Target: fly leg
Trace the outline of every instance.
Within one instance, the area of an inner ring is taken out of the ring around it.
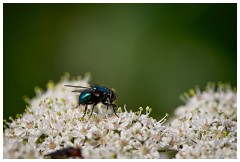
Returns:
[[[114,104],[111,104],[113,108],[114,113],[119,119],[119,117],[116,113],[115,108],[118,106]]]
[[[94,108],[94,106],[97,104],[94,104],[89,118],[91,118]]]
[[[113,108],[114,113],[118,118],[120,117],[116,114],[115,107],[117,107],[117,105],[113,104],[109,103],[111,104],[107,103],[102,103],[107,106],[107,110],[108,110],[108,106],[112,106]]]
[[[87,109],[87,105],[86,103],[85,108],[83,117],[83,119],[86,114]]]
[[[81,104],[78,104],[75,108],[75,109],[79,107]]]

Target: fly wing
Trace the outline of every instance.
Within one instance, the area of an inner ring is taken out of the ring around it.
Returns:
[[[89,87],[78,86],[70,85],[65,85],[63,86],[69,87],[82,88],[91,88]]]
[[[80,93],[85,90],[81,89],[78,89],[80,90],[73,90],[72,92]]]
[[[81,86],[69,85],[63,85],[67,87],[81,88],[83,89],[81,89],[73,90],[72,92],[80,93],[87,89],[93,91],[91,92],[95,92],[96,91],[91,88],[93,86],[85,87]]]

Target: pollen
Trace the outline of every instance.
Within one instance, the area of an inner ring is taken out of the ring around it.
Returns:
[[[32,122],[27,122],[26,125],[27,128],[29,129],[33,128],[34,123]]]
[[[206,123],[204,124],[203,124],[201,128],[204,130],[208,130],[210,127],[210,125]]]
[[[144,155],[145,155],[149,153],[149,150],[145,147],[147,146],[142,146],[140,150],[143,156]]]
[[[123,147],[127,145],[128,143],[128,141],[124,139],[121,139],[121,141],[120,139],[118,143],[120,147]]]
[[[55,149],[56,147],[56,143],[53,141],[52,140],[48,146],[49,149]]]

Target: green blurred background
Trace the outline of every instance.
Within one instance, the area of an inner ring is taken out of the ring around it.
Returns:
[[[117,104],[122,107],[125,103],[128,109],[136,110],[140,107],[150,106],[153,110],[152,116],[159,119],[166,113],[172,113],[176,107],[182,104],[179,95],[196,85],[203,87],[210,81],[225,81],[236,87],[237,81],[237,4],[3,4],[4,21],[4,38],[3,60],[4,82],[4,118],[23,112],[25,108],[24,95],[31,97],[35,96],[34,89],[36,85],[46,90],[46,83],[50,80],[57,82],[65,72],[69,72],[72,76],[84,75],[87,71],[91,73],[92,79],[91,84],[102,84],[117,90]]]

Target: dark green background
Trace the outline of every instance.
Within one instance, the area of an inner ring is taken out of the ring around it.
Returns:
[[[237,81],[237,4],[3,4],[4,16],[4,50],[4,58],[4,118],[24,111],[25,105],[23,95],[34,96],[34,87],[39,86],[45,89],[48,80],[58,81],[65,72],[69,72],[72,76],[83,75],[89,71],[92,75],[91,83],[101,84],[117,89],[117,104],[122,107],[125,103],[128,109],[136,110],[140,106],[144,107],[149,106],[153,108],[152,117],[161,118],[166,113],[172,113],[174,109],[183,103],[179,100],[179,95],[196,85],[203,87],[209,81],[226,81],[236,87]]]

